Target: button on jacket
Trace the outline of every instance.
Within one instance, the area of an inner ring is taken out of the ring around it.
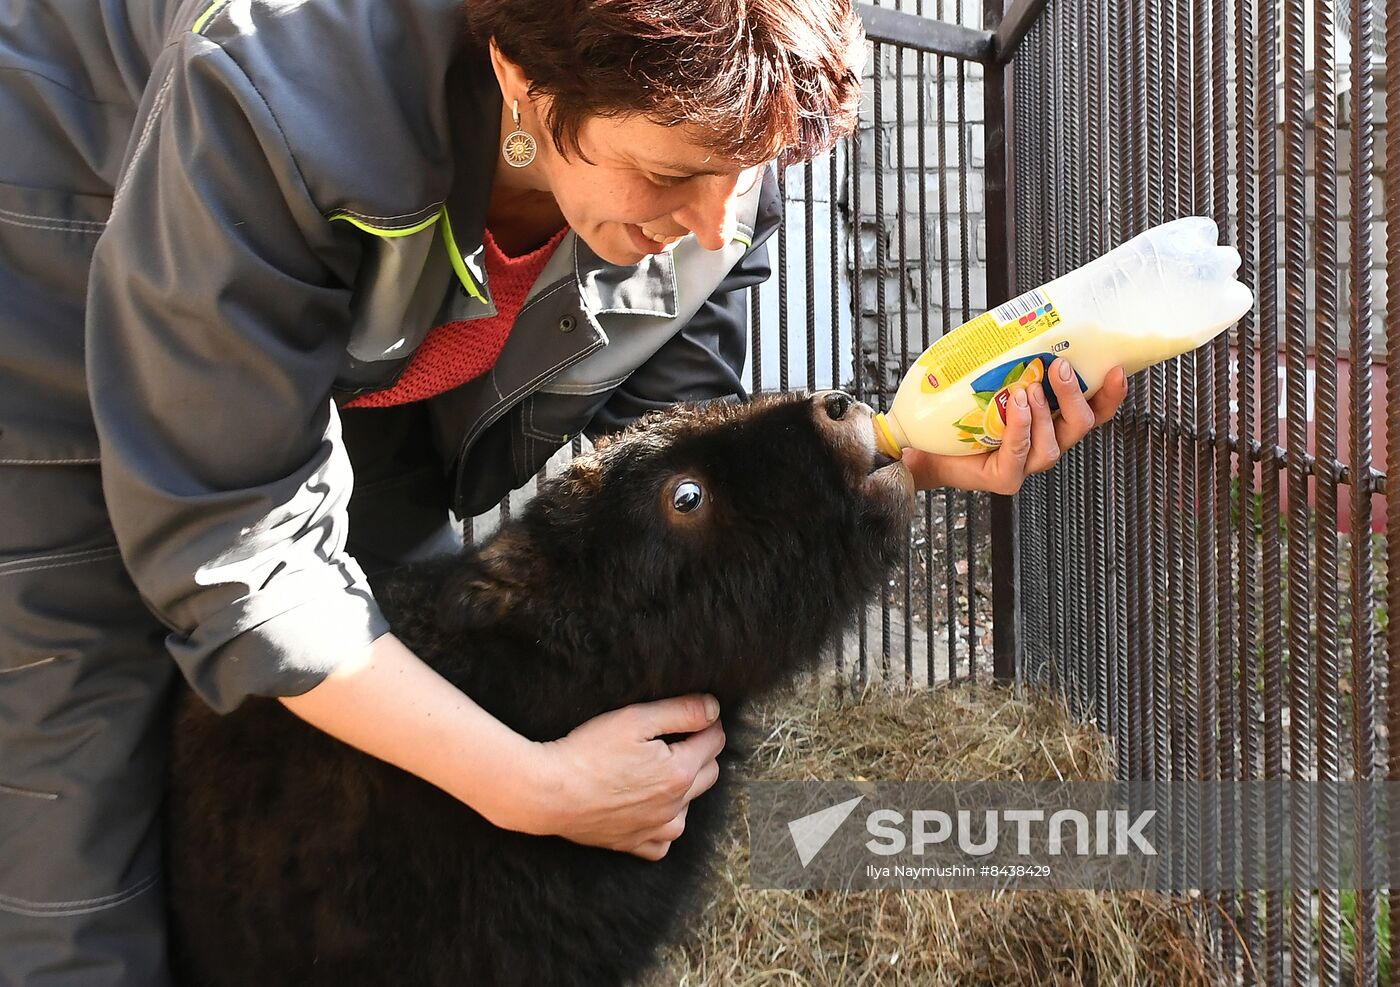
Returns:
[[[500,95],[483,48],[468,37],[463,0],[199,0],[9,0],[0,14],[0,222],[0,466],[100,462],[108,511],[125,566],[148,606],[172,630],[166,642],[191,683],[215,709],[232,709],[245,695],[299,693],[387,629],[358,565],[344,550],[351,469],[341,439],[336,401],[391,385],[432,326],[495,312],[482,261],[483,227],[499,143]],[[779,221],[772,171],[741,202],[739,235],[721,251],[705,251],[692,238],[631,268],[608,265],[570,232],[536,282],[493,371],[429,402],[435,441],[453,471],[454,509],[463,516],[481,511],[530,477],[571,436],[608,430],[675,401],[742,397],[745,290],[769,274],[763,242]]]

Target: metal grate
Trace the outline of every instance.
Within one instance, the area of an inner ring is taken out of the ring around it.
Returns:
[[[1382,216],[1373,203],[1385,180],[1374,146],[1386,120],[1373,91],[1385,82],[1377,41],[1383,15],[1370,0],[1085,0],[1052,0],[1011,63],[1015,287],[1031,288],[1153,224],[1192,212],[1213,216],[1240,251],[1258,303],[1228,338],[1138,376],[1121,415],[1017,497],[1016,571],[998,573],[1018,602],[1017,670],[1029,679],[1052,681],[1116,740],[1121,777],[1362,779],[1400,773],[1385,762],[1385,721],[1398,730],[1400,635],[1377,637],[1378,620],[1397,599],[1377,571],[1400,506],[1383,497],[1386,444],[1372,389],[1385,383],[1382,330],[1385,273],[1373,249],[1400,214],[1400,197],[1391,191]],[[1217,951],[1249,983],[1376,983],[1384,901],[1374,892],[1218,895]],[[1325,794],[1316,805],[1295,798],[1285,826],[1236,825],[1265,817],[1256,804],[1215,819],[1211,807],[1188,805],[1187,857],[1232,867],[1237,852],[1256,883],[1312,856],[1323,877],[1339,869],[1340,826],[1354,824],[1350,811]],[[1373,819],[1359,820],[1361,853],[1376,855]],[[1400,422],[1391,410],[1390,442],[1400,441]],[[1384,19],[1400,19],[1400,3],[1390,0]],[[1387,266],[1400,267],[1393,244]]]
[[[786,223],[771,249],[775,277],[754,291],[750,377],[752,391],[842,387],[880,410],[887,409],[905,369],[930,342],[986,307],[985,196],[982,180],[981,61],[991,50],[991,34],[980,29],[983,13],[977,0],[905,0],[860,8],[870,40],[860,129],[830,156],[789,170],[785,177]],[[921,493],[903,564],[833,658],[836,673],[854,689],[875,681],[918,686],[990,673],[992,649],[990,551],[987,498],[956,491]],[[830,362],[814,360],[822,330],[831,349]],[[806,354],[792,352],[791,334],[806,329]],[[802,360],[805,374],[789,372],[792,357]],[[817,297],[822,299],[824,323],[813,319]]]

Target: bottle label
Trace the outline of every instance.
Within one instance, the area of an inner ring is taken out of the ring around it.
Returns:
[[[957,382],[980,366],[1010,349],[1034,338],[1061,322],[1060,315],[1047,295],[1041,289],[1034,289],[953,330],[932,345],[916,362],[921,371],[921,388],[924,393],[938,393]]]
[[[1055,360],[1055,354],[1043,352],[999,364],[982,373],[971,382],[976,408],[952,423],[959,442],[994,449],[1001,445],[1007,418],[1007,404],[1011,398],[1011,387],[1041,387],[1052,413],[1059,411],[1058,399],[1046,376],[1048,368]],[[1075,374],[1082,393],[1087,387],[1083,377]]]

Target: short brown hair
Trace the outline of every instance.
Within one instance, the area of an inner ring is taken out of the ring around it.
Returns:
[[[560,153],[577,152],[579,128],[587,117],[638,114],[664,126],[686,124],[699,130],[705,147],[746,167],[780,156],[788,161],[810,158],[825,151],[853,129],[857,117],[864,35],[849,0],[466,0],[471,33],[482,43],[493,37],[502,54],[520,66],[531,83],[531,96],[546,95],[553,101],[547,124]]]

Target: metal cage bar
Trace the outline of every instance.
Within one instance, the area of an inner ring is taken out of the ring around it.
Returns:
[[[1018,24],[1005,105],[1010,164],[1008,269],[1020,291],[1058,275],[1147,227],[1189,212],[1212,216],[1243,257],[1239,276],[1255,290],[1256,305],[1227,337],[1134,379],[1119,419],[1016,497],[1015,676],[1051,678],[1114,739],[1120,779],[1400,779],[1388,741],[1400,729],[1400,634],[1381,620],[1400,599],[1388,580],[1388,538],[1400,535],[1397,494],[1386,481],[1386,463],[1400,454],[1400,412],[1378,410],[1388,347],[1400,334],[1385,316],[1387,276],[1400,269],[1393,222],[1400,221],[1400,195],[1386,170],[1400,143],[1386,123],[1400,107],[1379,63],[1400,59],[1400,2],[1365,0],[1049,0],[1040,16]],[[1177,890],[1188,865],[1201,864],[1220,886],[1201,889],[1210,949],[1246,983],[1375,983],[1383,958],[1400,940],[1379,941],[1395,900],[1371,891],[1249,890],[1282,886],[1285,868],[1315,867],[1324,885],[1345,866],[1400,865],[1400,838],[1377,846],[1374,806],[1342,802],[1323,786],[1314,800],[1303,789],[1238,803],[1157,803],[1186,848],[1163,884]],[[1006,8],[993,42],[1013,16]]]

